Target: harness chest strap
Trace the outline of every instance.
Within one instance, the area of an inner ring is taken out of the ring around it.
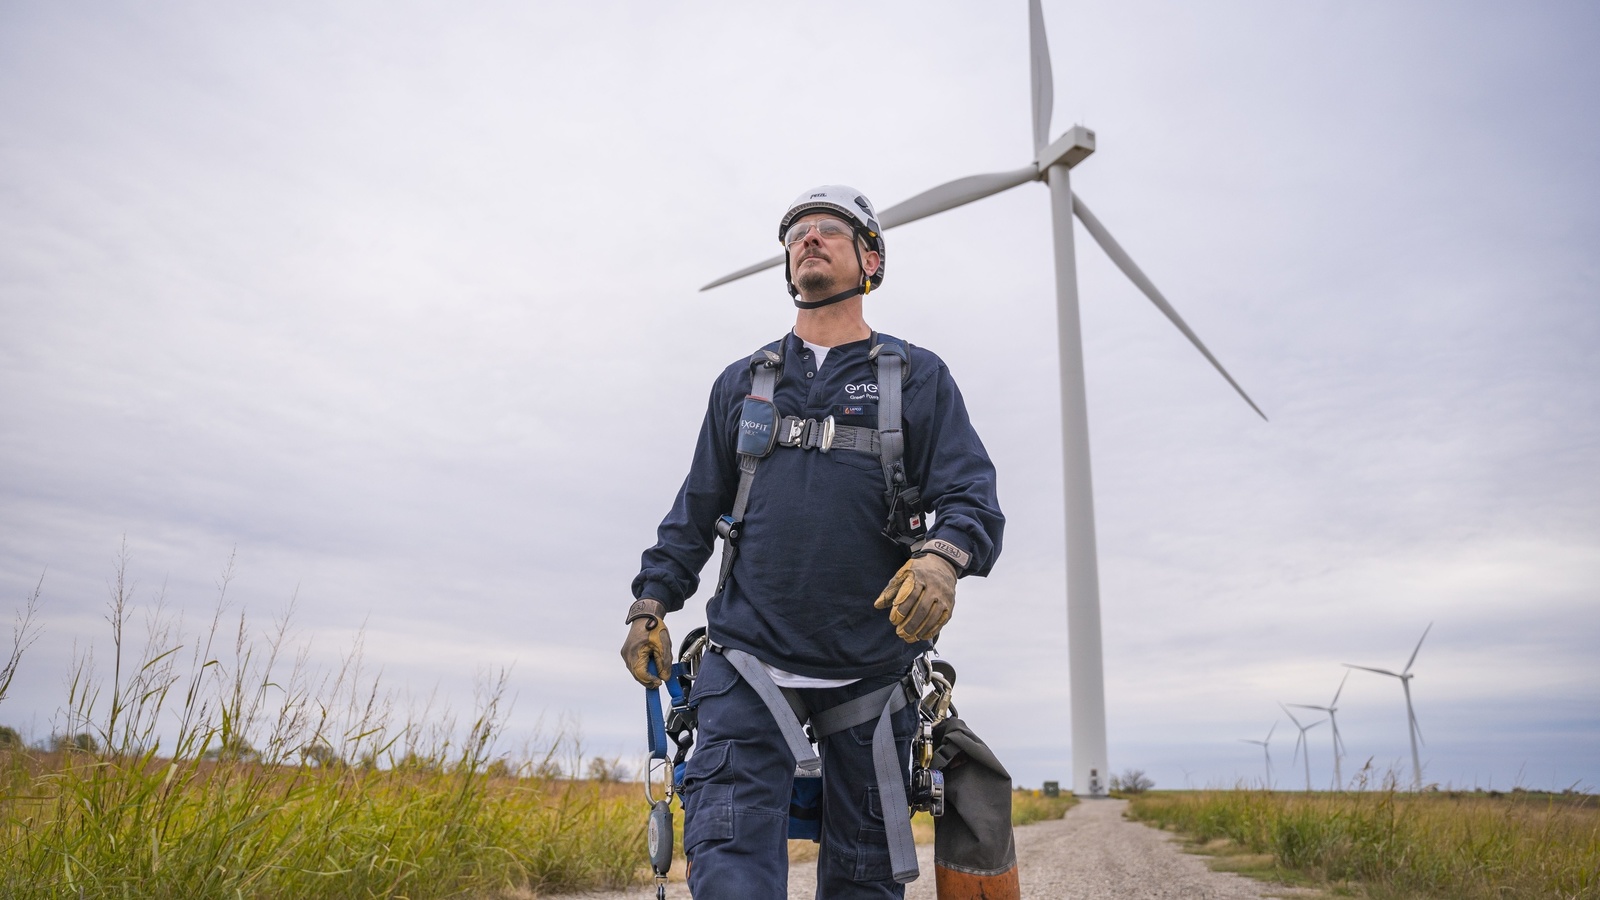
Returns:
[[[857,426],[836,425],[831,415],[822,420],[801,418],[796,416],[786,416],[782,418],[776,443],[782,446],[795,447],[805,450],[818,449],[825,453],[834,450],[849,450],[875,456],[880,456],[880,440],[878,430]]]

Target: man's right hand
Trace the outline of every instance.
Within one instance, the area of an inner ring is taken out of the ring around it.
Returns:
[[[670,636],[664,623],[665,605],[653,599],[643,598],[631,605],[627,615],[628,633],[621,651],[622,656],[630,672],[637,681],[649,688],[658,687],[667,673],[671,672],[672,658],[672,645]],[[659,676],[650,674],[647,664],[653,658]]]

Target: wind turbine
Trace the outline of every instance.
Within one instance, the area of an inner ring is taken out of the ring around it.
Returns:
[[[1431,621],[1422,635],[1402,672],[1396,673],[1389,670],[1349,664],[1342,664],[1349,668],[1362,670],[1397,678],[1403,686],[1407,710],[1411,748],[1413,759],[1413,791],[1420,791],[1422,784],[1421,768],[1418,746],[1421,739],[1420,728],[1414,713],[1408,681],[1414,676],[1410,671],[1422,644],[1431,628]]]
[[[1342,774],[1340,764],[1340,760],[1343,750],[1342,739],[1337,729],[1336,716],[1338,698],[1342,693],[1342,689],[1350,674],[1348,670],[1328,707],[1303,704],[1288,704],[1291,706],[1316,710],[1327,713],[1333,736],[1334,764],[1334,784],[1335,790],[1343,790]]]
[[[1276,726],[1276,722],[1274,722],[1269,731],[1265,739],[1261,740],[1243,739],[1238,739],[1242,742],[1260,745],[1263,749],[1265,758],[1266,776],[1266,782],[1265,786],[1268,791],[1272,790],[1272,769],[1270,755],[1269,743]]]
[[[1306,791],[1309,793],[1312,789],[1309,765],[1309,745],[1306,739],[1306,733],[1309,729],[1321,724],[1323,720],[1318,720],[1308,725],[1302,725],[1281,701],[1280,706],[1299,730],[1295,750],[1295,757],[1300,756],[1303,747],[1305,760]]]
[[[1075,214],[1109,257],[1214,367],[1257,414],[1266,417],[1070,187],[1070,170],[1095,151],[1095,132],[1077,124],[1050,143],[1048,139],[1053,105],[1053,76],[1040,1],[1029,0],[1030,74],[1034,159],[1025,166],[1011,171],[966,176],[933,188],[882,211],[878,222],[886,230],[970,203],[1029,182],[1042,181],[1049,187],[1052,208],[1060,364],[1066,528],[1067,590],[1073,777],[1075,794],[1105,797],[1108,771],[1099,589],[1083,360],[1072,221]],[[703,291],[782,264],[784,257],[779,255],[710,282]]]

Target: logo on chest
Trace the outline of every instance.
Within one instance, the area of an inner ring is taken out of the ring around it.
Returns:
[[[878,393],[878,387],[876,383],[863,382],[859,383],[848,383],[843,386],[849,400],[856,401],[867,399],[876,400]]]

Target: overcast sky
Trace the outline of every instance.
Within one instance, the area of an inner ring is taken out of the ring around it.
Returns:
[[[227,559],[237,553],[230,600],[262,628],[297,595],[294,639],[331,667],[364,629],[365,653],[389,685],[470,707],[475,673],[507,663],[517,697],[505,748],[566,716],[594,754],[641,754],[639,691],[617,658],[631,578],[684,474],[713,376],[791,326],[794,312],[776,270],[701,295],[704,282],[775,253],[775,222],[790,198],[815,183],[852,183],[883,208],[943,181],[1030,161],[1026,3],[616,3],[68,4],[11,1],[0,12],[0,602],[18,608],[43,575],[41,634],[0,710],[0,721],[44,738],[64,702],[74,646],[106,648],[106,588],[125,537],[140,600],[205,620]],[[1399,669],[1431,621],[1413,684],[1428,780],[1460,786],[1600,787],[1600,102],[1600,8],[1586,2],[1044,2],[1056,77],[1054,134],[1079,121],[1098,132],[1098,151],[1074,171],[1074,187],[1272,419],[1263,423],[1078,229],[1102,594],[1111,767],[1146,769],[1165,788],[1258,780],[1269,727],[1280,786],[1303,780],[1280,703],[1326,703],[1351,663]],[[956,703],[1023,785],[1070,778],[1059,407],[1048,191],[1035,183],[888,233],[885,287],[866,302],[869,323],[943,355],[998,466],[1007,543],[991,578],[965,580],[940,647],[962,672]],[[1403,697],[1394,680],[1356,672],[1339,702],[1347,771],[1409,766]],[[1327,726],[1311,731],[1313,780],[1330,779]],[[670,622],[678,635],[703,619],[704,591]]]

